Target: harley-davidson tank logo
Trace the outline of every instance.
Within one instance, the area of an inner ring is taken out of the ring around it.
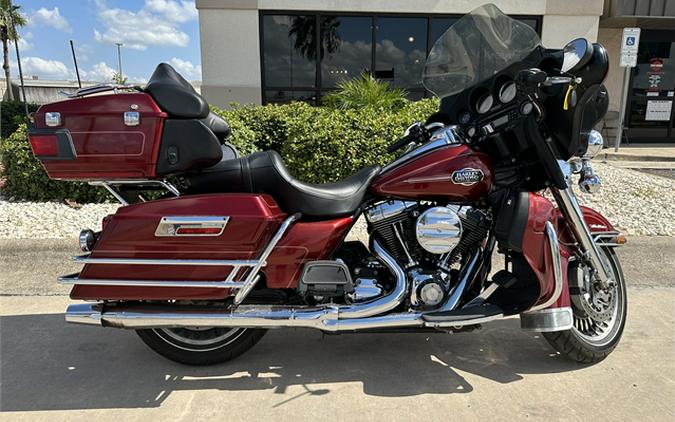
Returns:
[[[469,168],[464,168],[459,170],[454,171],[451,176],[451,181],[455,184],[470,186],[480,182],[484,179],[484,173],[481,169]]]

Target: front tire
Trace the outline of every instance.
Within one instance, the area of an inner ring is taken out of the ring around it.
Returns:
[[[604,301],[600,299],[596,300],[581,287],[578,291],[571,288],[572,307],[574,315],[574,326],[569,330],[556,332],[542,333],[547,341],[560,353],[580,363],[596,363],[607,357],[616,347],[622,335],[625,325],[627,313],[627,300],[625,279],[617,257],[613,249],[606,247],[600,247],[601,254],[608,262],[616,282],[607,292],[602,292]],[[610,305],[603,309],[602,304],[609,300]]]
[[[172,328],[170,329],[145,329],[136,331],[145,344],[159,354],[173,361],[189,365],[211,365],[225,362],[235,358],[253,347],[262,337],[267,330],[261,329],[229,328]]]

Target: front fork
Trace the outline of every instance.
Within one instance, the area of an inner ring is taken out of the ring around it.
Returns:
[[[599,250],[584,219],[582,211],[571,187],[571,172],[568,164],[564,162],[559,162],[561,170],[564,174],[567,185],[566,189],[550,188],[553,194],[557,203],[581,248],[585,258],[587,258],[595,270],[595,276],[602,288],[607,288],[615,282],[610,274],[611,274],[600,254]]]

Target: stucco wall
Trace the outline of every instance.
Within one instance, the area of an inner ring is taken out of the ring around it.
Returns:
[[[602,44],[607,50],[609,58],[609,71],[605,83],[610,95],[610,99],[609,110],[614,111],[618,111],[620,106],[620,99],[623,81],[624,69],[619,66],[620,53],[620,49],[622,38],[622,28],[600,28],[598,34],[598,42]]]

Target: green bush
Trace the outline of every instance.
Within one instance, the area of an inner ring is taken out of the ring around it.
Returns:
[[[336,91],[332,92],[323,98],[323,104],[332,108],[345,109],[360,109],[366,107],[372,107],[390,110],[395,110],[405,105],[408,101],[406,98],[407,92],[399,88],[391,88],[388,82],[380,81],[374,78],[369,74],[365,72],[356,78],[340,82]]]
[[[318,183],[337,181],[350,175],[367,165],[376,164],[384,165],[394,157],[386,152],[387,146],[401,135],[412,122],[424,120],[438,108],[437,100],[429,99],[407,104],[396,112],[388,112],[380,108],[368,107],[358,110],[335,110],[328,108],[315,108],[316,112],[312,119],[308,119],[304,116],[290,116],[288,122],[289,131],[288,138],[282,149],[283,159],[293,174],[300,179],[307,182]]]
[[[23,123],[27,123],[27,119],[25,113],[25,108],[23,102],[17,101],[5,101],[0,103],[0,138],[6,138],[16,131],[19,125]],[[27,104],[29,112],[36,112],[40,105],[29,103]]]
[[[3,191],[3,195],[20,199],[41,201],[71,199],[81,203],[92,202],[101,202],[109,198],[107,192],[99,187],[94,187],[82,182],[71,182],[50,180],[41,164],[33,155],[27,137],[26,124],[21,124],[14,133],[7,138],[0,140],[0,155],[4,169],[3,176],[5,180]]]
[[[294,116],[307,116],[315,113],[315,108],[303,102],[295,102],[282,105],[272,104],[264,106],[240,106],[234,103],[230,110],[222,110],[214,109],[215,112],[223,117],[232,127],[232,122],[240,123],[253,132],[253,142],[255,150],[281,150],[288,137],[288,127],[287,122],[289,117]],[[233,137],[237,137],[236,131],[233,126]],[[249,151],[251,147],[246,145],[245,151]],[[247,138],[246,142],[250,141],[246,133]]]

